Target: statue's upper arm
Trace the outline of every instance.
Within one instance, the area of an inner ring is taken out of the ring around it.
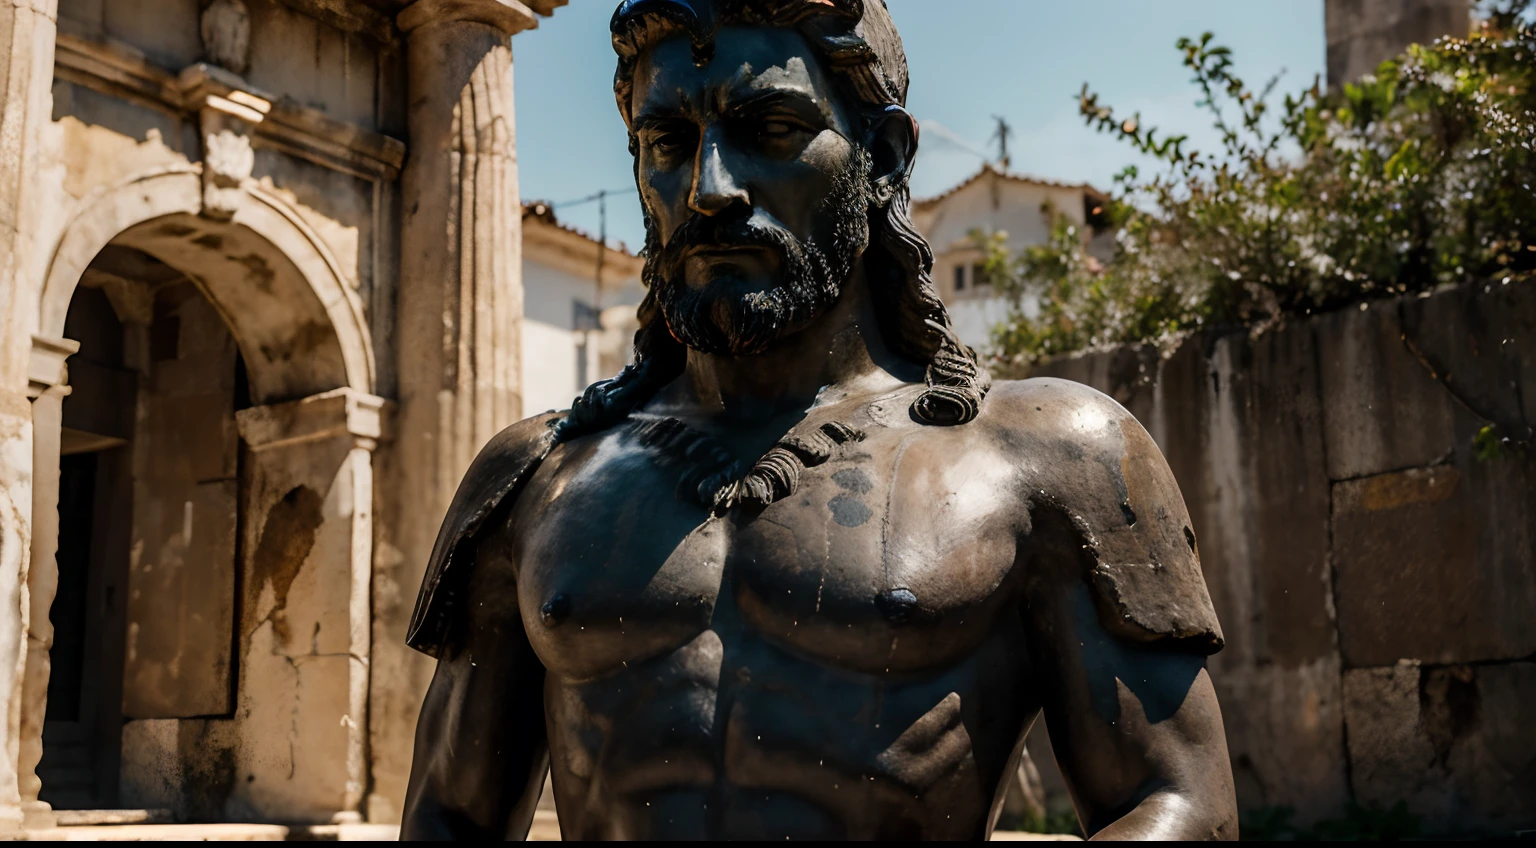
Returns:
[[[1032,490],[1030,509],[1036,524],[1053,520],[1070,536],[1072,578],[1087,581],[1102,627],[1115,636],[1137,642],[1176,642],[1202,654],[1216,653],[1224,642],[1200,566],[1195,534],[1176,480],[1155,442],[1134,417],[1112,399],[1088,387],[1063,380],[1031,380],[1017,385],[1029,398],[1021,407],[1037,416],[1034,429],[1048,459],[1040,472],[1044,486]]]
[[[455,626],[461,612],[462,595],[475,566],[475,540],[486,521],[497,508],[518,493],[556,443],[556,426],[562,417],[552,413],[530,418],[504,429],[488,443],[470,465],[452,501],[432,551],[407,634],[407,643],[413,648],[440,659],[459,633]]]
[[[1137,421],[1113,400],[1089,388],[1063,380],[1033,380],[1003,388],[1024,481],[1028,515],[1024,580],[1031,659],[1054,750],[1088,832],[1133,837],[1183,838],[1234,834],[1235,804],[1219,710],[1204,659],[1222,647],[1222,634],[1201,573],[1192,525],[1173,475],[1155,443]]]

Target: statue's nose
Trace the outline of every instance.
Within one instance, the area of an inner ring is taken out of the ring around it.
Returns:
[[[701,143],[700,155],[697,160],[689,206],[693,211],[706,215],[716,215],[735,204],[751,205],[748,194],[737,182],[726,163],[718,140],[706,136]]]

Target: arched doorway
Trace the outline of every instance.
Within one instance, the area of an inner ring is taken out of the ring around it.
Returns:
[[[118,807],[123,721],[232,715],[237,674],[235,628],[239,457],[235,412],[252,406],[243,361],[223,319],[187,276],[140,250],[108,244],[84,272],[67,313],[64,336],[81,345],[69,362],[70,394],[63,399],[59,468],[58,590],[50,615],[54,630],[41,763],[42,798],[58,810]]]
[[[65,231],[40,303],[40,334],[65,349],[78,341],[50,417],[46,396],[34,403],[35,466],[56,469],[55,486],[35,486],[34,536],[48,542],[47,524],[57,522],[57,555],[35,556],[29,584],[50,614],[30,640],[23,715],[23,791],[61,808],[166,808],[183,820],[326,821],[355,814],[367,781],[365,757],[373,450],[382,404],[372,391],[372,355],[357,300],[322,243],[281,200],[255,190],[231,220],[203,217],[197,174],[171,171],[132,181],[100,197]]]

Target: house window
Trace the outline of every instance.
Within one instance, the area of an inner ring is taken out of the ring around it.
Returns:
[[[987,276],[984,264],[977,263],[972,266],[972,272],[971,277],[974,283],[975,287],[979,287],[989,285],[990,281]]]
[[[958,292],[965,290],[965,267],[962,263],[954,267],[954,290]]]
[[[581,300],[573,300],[573,313],[572,330],[579,333],[597,331],[601,329],[601,311],[593,306]]]

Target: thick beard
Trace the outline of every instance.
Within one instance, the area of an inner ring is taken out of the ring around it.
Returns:
[[[782,338],[798,331],[837,303],[857,261],[869,244],[870,158],[861,149],[845,171],[834,178],[830,191],[817,206],[816,220],[830,223],[829,232],[817,234],[803,243],[784,229],[749,218],[750,210],[744,209],[740,217],[725,219],[693,215],[677,228],[666,247],[661,247],[651,219],[647,214],[647,257],[641,277],[651,289],[673,336],[688,347],[705,353],[735,356],[761,354]],[[782,281],[767,291],[742,292],[725,279],[697,289],[688,286],[683,274],[684,250],[698,244],[758,245],[777,251],[782,261]]]

